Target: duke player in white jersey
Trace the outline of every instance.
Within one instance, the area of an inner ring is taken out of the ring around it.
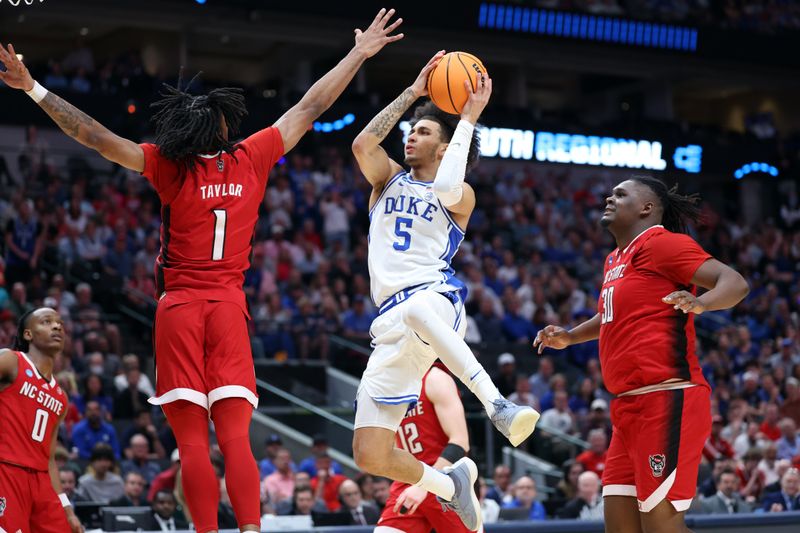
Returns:
[[[409,172],[390,158],[379,145],[417,98],[427,95],[426,78],[444,54],[442,50],[429,61],[413,84],[369,123],[353,142],[353,150],[363,174],[373,187],[370,204],[369,259],[372,297],[380,312],[370,328],[374,347],[357,394],[353,452],[360,469],[419,487],[435,494],[458,514],[466,526],[475,532],[481,527],[480,507],[473,488],[478,469],[458,446],[448,446],[442,454],[454,467],[445,474],[415,459],[410,453],[394,447],[394,435],[410,404],[417,402],[422,378],[437,357],[480,399],[496,427],[516,446],[531,434],[540,415],[529,407],[520,407],[504,399],[463,339],[466,327],[464,308],[466,286],[456,278],[450,263],[464,237],[466,227],[475,204],[474,190],[464,182],[466,171],[478,161],[479,137],[475,125],[491,94],[492,81],[484,75],[476,88],[469,87],[470,97],[459,118],[440,111],[430,102],[416,109],[405,147],[405,162],[410,168]]]

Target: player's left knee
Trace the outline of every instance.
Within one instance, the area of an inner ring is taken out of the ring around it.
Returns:
[[[640,514],[642,529],[643,533],[674,533],[687,531],[684,518],[685,513],[677,511],[672,504],[672,503],[665,499],[649,512]]]
[[[237,397],[233,398],[225,398],[214,403],[211,407],[211,417],[214,424],[218,442],[222,448],[228,442],[239,439],[249,439],[249,431],[250,421],[252,414],[252,405],[246,399]]]
[[[386,465],[390,459],[391,449],[383,449],[374,439],[364,438],[357,429],[353,442],[353,449],[354,459],[358,467],[364,471],[374,475],[382,475]]]
[[[401,315],[402,321],[409,327],[415,330],[421,330],[425,328],[436,315],[433,304],[435,303],[432,299],[440,296],[429,291],[421,291],[411,297],[413,298],[404,306]]]

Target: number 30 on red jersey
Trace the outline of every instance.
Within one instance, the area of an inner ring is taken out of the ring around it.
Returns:
[[[614,317],[613,300],[614,286],[609,286],[611,287],[604,288],[601,293],[602,305],[601,324],[612,322]]]

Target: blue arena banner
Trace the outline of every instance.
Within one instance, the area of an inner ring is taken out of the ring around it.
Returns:
[[[571,13],[545,9],[521,7],[494,3],[481,3],[478,12],[478,28],[510,32],[534,34],[639,47],[655,48],[685,52],[696,52],[698,44],[698,29],[692,27],[632,20],[599,15]]]

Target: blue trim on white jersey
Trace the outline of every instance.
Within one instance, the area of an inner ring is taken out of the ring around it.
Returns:
[[[448,238],[447,246],[444,252],[440,255],[438,259],[443,260],[449,254],[452,243],[452,239]],[[452,224],[448,224],[448,230],[452,231]],[[450,262],[449,260],[446,261],[448,265],[449,267]]]
[[[406,180],[410,183],[415,184],[423,185],[427,187],[432,187],[433,185],[433,181],[429,182],[419,181],[420,180],[415,180],[412,178],[410,172],[406,175],[408,176]]]
[[[449,266],[460,245],[464,238],[464,235],[457,226],[454,225],[450,227],[448,239],[448,246],[446,250],[446,254],[441,257]]]
[[[407,396],[393,397],[376,397],[372,398],[375,402],[379,403],[388,404],[392,404],[392,405],[412,402],[414,403],[418,402],[419,395],[405,395]]]
[[[458,296],[462,301],[462,302],[466,301],[468,294],[468,288],[460,279],[455,276],[454,270],[451,268],[443,272],[446,276],[445,283],[450,285],[456,287],[456,291],[452,292],[457,292]]]
[[[425,283],[413,286],[412,286],[397,292],[379,305],[378,312],[379,316],[406,300],[411,295],[414,293],[424,289],[431,285],[430,283]]]
[[[407,174],[407,171],[402,170],[392,177],[385,185],[379,196],[376,200],[375,203],[369,211],[369,217],[371,222],[371,217],[374,210],[380,202],[384,195],[393,183],[398,179]]]
[[[454,225],[464,236],[465,234],[465,229],[460,227],[456,221],[455,221],[450,212],[441,202],[441,200],[434,194],[444,214],[448,219],[450,223]]]
[[[463,316],[463,301],[459,298],[459,305],[453,304],[456,311],[456,317],[453,328],[457,333]]]

